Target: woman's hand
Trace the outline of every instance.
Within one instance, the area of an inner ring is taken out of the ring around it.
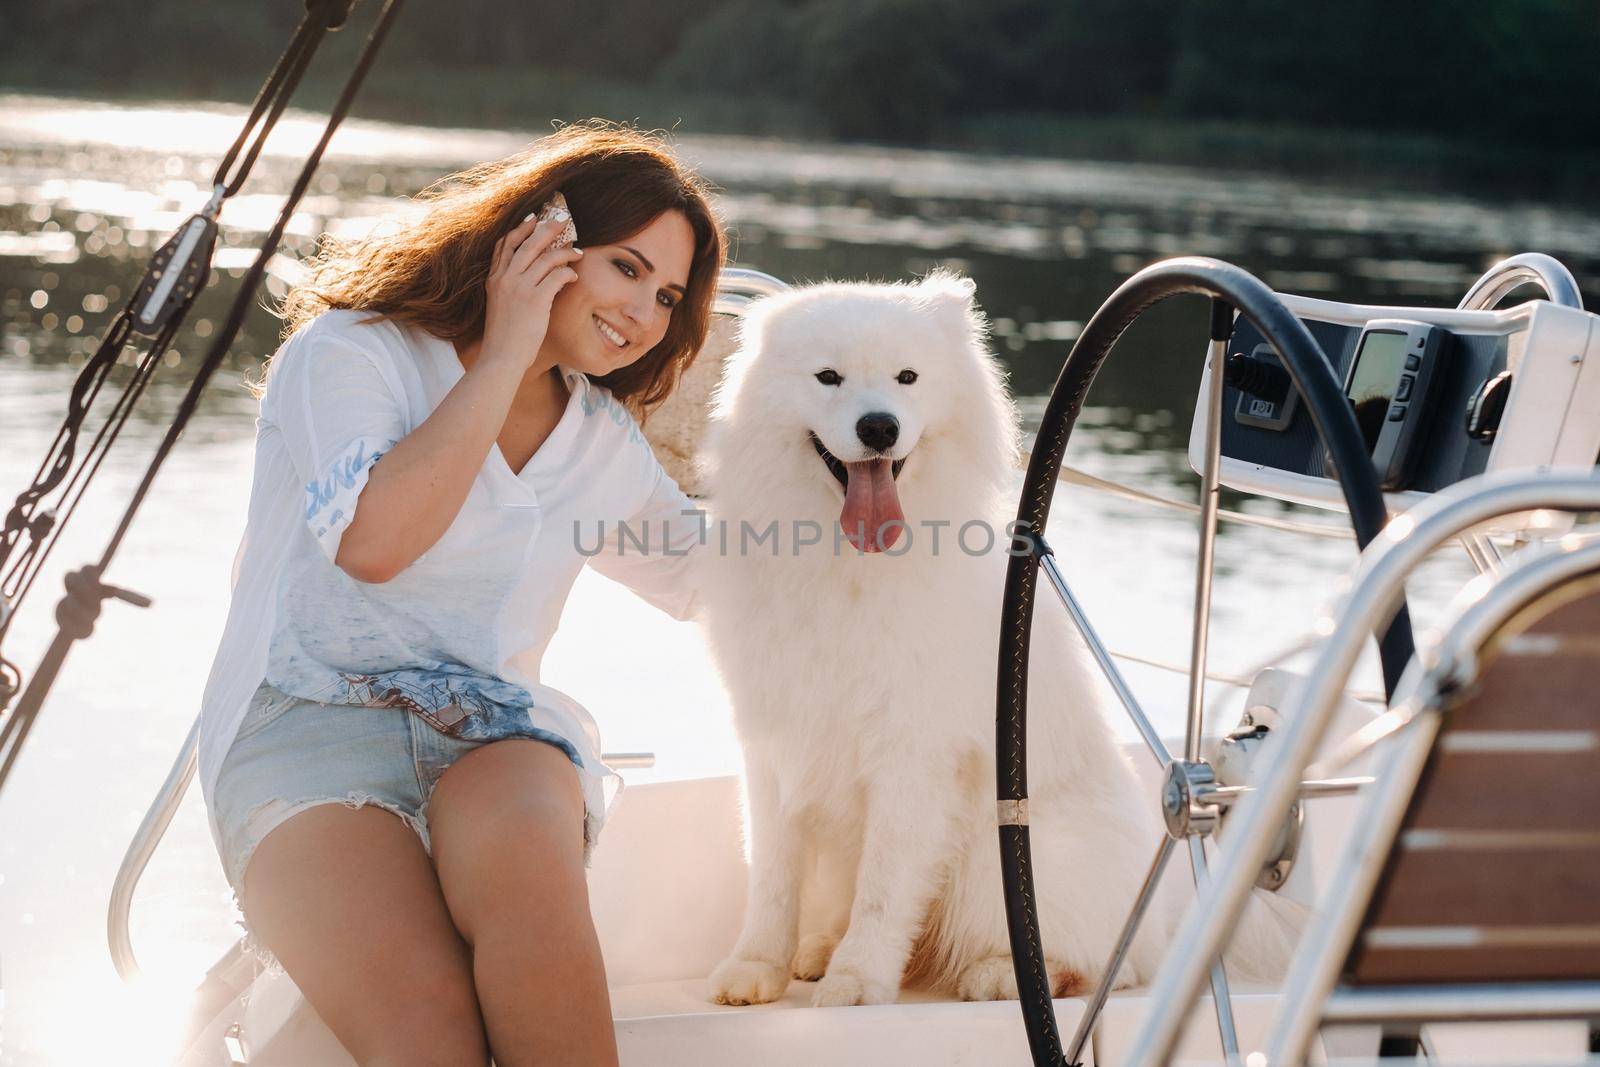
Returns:
[[[510,360],[523,370],[533,363],[547,332],[551,306],[557,292],[578,277],[572,266],[584,253],[574,246],[552,247],[569,220],[557,217],[538,223],[532,216],[507,233],[496,245],[486,284],[487,297],[482,354],[485,358]]]

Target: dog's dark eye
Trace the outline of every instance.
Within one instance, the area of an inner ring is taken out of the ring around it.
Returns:
[[[914,370],[908,369],[903,369],[897,376],[897,381],[901,384],[908,385],[913,383],[917,380],[918,376]]]
[[[833,369],[825,369],[814,375],[821,384],[833,386],[841,385],[843,380],[841,376]]]

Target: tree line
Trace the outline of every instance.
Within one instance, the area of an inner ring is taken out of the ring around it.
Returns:
[[[835,137],[913,143],[937,140],[944,125],[994,115],[1147,116],[1428,134],[1588,152],[1600,147],[1600,5],[1593,0],[1341,0],[1287,4],[1277,0],[612,0],[600,5],[544,0],[408,0],[382,61],[391,71],[409,64],[429,71],[545,69],[619,85],[679,89],[749,101],[769,99],[802,105]],[[210,94],[235,94],[270,63],[302,12],[298,0],[143,0],[135,5],[69,0],[43,4],[4,0],[0,12],[0,82]],[[339,47],[351,53],[374,0],[366,0]]]

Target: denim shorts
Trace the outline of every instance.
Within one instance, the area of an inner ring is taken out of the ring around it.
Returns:
[[[354,809],[368,803],[394,813],[417,833],[425,850],[431,848],[424,809],[444,771],[466,753],[493,741],[459,739],[437,730],[419,716],[397,708],[323,703],[287,694],[263,682],[254,695],[220,769],[213,800],[225,875],[238,901],[248,860],[264,837],[295,814],[321,804],[339,803]]]

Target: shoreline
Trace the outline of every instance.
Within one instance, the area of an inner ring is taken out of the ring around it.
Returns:
[[[1278,176],[1321,188],[1450,195],[1540,202],[1569,207],[1593,207],[1590,175],[1600,171],[1600,150],[1557,151],[1426,135],[1149,116],[1096,117],[1018,112],[967,117],[951,121],[943,136],[900,143],[830,138],[820,118],[801,105],[769,98],[731,99],[664,85],[610,83],[537,69],[387,71],[379,67],[365,85],[351,117],[447,130],[471,128],[537,136],[553,123],[602,115],[683,137],[777,139],[822,149],[943,152],[1008,157],[1022,162],[1053,161],[1203,169],[1220,175]],[[215,79],[203,85],[147,82],[134,88],[91,85],[30,71],[12,71],[0,84],[0,92],[115,105],[246,106],[257,86]],[[307,77],[293,108],[315,112],[333,98],[335,84],[317,70]],[[547,119],[527,121],[530,100]]]

